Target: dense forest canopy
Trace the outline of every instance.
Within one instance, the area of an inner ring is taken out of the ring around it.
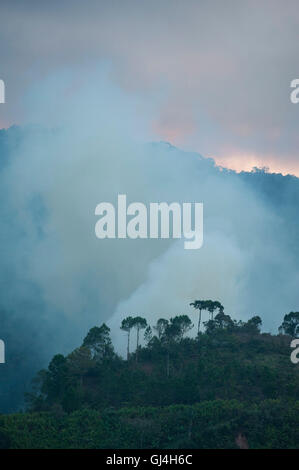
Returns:
[[[35,393],[28,395],[31,411],[50,410],[52,406],[60,406],[63,411],[70,412],[88,406],[100,409],[111,406],[115,407],[141,405],[151,405],[192,404],[203,400],[224,398],[246,400],[276,398],[284,396],[295,399],[299,384],[299,373],[290,360],[290,341],[299,334],[299,312],[291,312],[285,315],[277,336],[261,333],[262,319],[255,315],[246,322],[233,320],[225,311],[220,302],[209,300],[197,300],[192,303],[199,319],[205,311],[208,315],[204,324],[204,332],[200,328],[195,338],[187,334],[195,327],[188,315],[177,315],[168,319],[160,318],[155,325],[148,325],[146,319],[140,316],[128,316],[123,319],[120,328],[128,337],[126,360],[116,354],[110,336],[110,330],[105,323],[100,327],[91,327],[81,346],[66,356],[58,354],[53,357],[47,370],[41,370],[35,380]],[[144,346],[140,345],[140,331],[144,331]]]
[[[66,356],[57,353],[51,360],[48,369],[40,371],[33,382],[32,392],[27,395],[28,411],[22,415],[13,415],[0,418],[0,445],[16,447],[137,447],[239,447],[243,445],[253,447],[298,447],[299,369],[290,360],[290,341],[298,335],[299,312],[291,312],[285,315],[277,336],[261,332],[262,319],[255,315],[246,322],[232,320],[219,301],[197,300],[192,303],[195,315],[192,320],[184,314],[158,320],[155,325],[149,325],[144,317],[131,315],[124,318],[120,326],[120,334],[126,334],[128,339],[127,358],[122,358],[115,353],[107,325],[92,327],[84,339],[82,345]],[[190,337],[194,321],[205,313],[207,318],[196,337]],[[20,426],[25,430],[30,426],[31,432],[19,433]],[[56,438],[57,432],[62,432],[63,440]],[[141,331],[143,335],[142,346],[140,339]]]

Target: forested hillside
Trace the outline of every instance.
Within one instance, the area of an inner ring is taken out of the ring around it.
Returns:
[[[290,340],[298,334],[299,312],[292,312],[285,316],[277,336],[260,332],[262,319],[256,315],[247,322],[235,321],[225,313],[221,303],[208,300],[191,303],[198,312],[197,336],[192,338],[187,335],[195,328],[188,315],[178,315],[168,320],[161,318],[156,325],[148,325],[146,319],[139,316],[123,318],[119,334],[127,335],[128,343],[127,358],[123,359],[114,352],[109,328],[104,324],[89,331],[81,346],[65,357],[60,354],[54,356],[47,370],[42,370],[34,380],[34,390],[27,396],[28,410],[25,414],[2,416],[0,423],[1,446],[22,447],[148,448],[194,448],[229,448],[233,447],[282,448],[299,446],[298,420],[299,416],[299,367],[290,361]],[[204,311],[208,312],[209,320],[204,322],[204,331],[202,331],[201,316]],[[141,345],[141,333],[144,338]]]

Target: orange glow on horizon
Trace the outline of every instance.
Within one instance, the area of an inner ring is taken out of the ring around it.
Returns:
[[[261,168],[265,167],[268,168],[270,173],[280,173],[284,175],[290,174],[299,177],[299,163],[294,164],[294,162],[286,160],[283,164],[277,160],[273,158],[267,156],[263,157],[252,154],[247,154],[243,153],[238,154],[234,153],[235,154],[224,156],[211,156],[215,161],[217,165],[233,170],[237,172],[246,171],[251,171],[255,167]]]
[[[203,157],[212,158],[218,166],[233,170],[237,172],[246,171],[250,172],[255,167],[260,168],[267,167],[270,173],[280,173],[283,175],[293,175],[299,178],[299,161],[296,162],[296,156],[286,156],[282,161],[282,157],[278,155],[259,155],[252,153],[240,151],[234,148],[228,148],[223,151],[215,151],[214,153],[208,154],[202,151],[197,144],[190,146],[190,141],[187,145],[188,136],[195,130],[191,126],[183,128],[179,126],[167,126],[160,123],[153,122],[152,129],[158,138],[166,141],[179,148],[200,153]]]

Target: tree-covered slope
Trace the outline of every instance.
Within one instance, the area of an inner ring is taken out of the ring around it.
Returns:
[[[89,331],[81,346],[65,357],[60,354],[54,356],[47,370],[42,370],[35,379],[32,393],[27,397],[29,406],[26,413],[2,416],[0,420],[0,440],[2,447],[31,448],[229,448],[239,447],[262,448],[291,448],[299,446],[298,422],[299,416],[299,368],[290,359],[290,341],[298,332],[299,314],[295,312],[285,315],[279,335],[260,333],[261,318],[255,316],[246,323],[233,321],[218,302],[206,301],[194,305],[198,310],[210,307],[210,320],[204,323],[206,329],[194,338],[186,337],[187,332],[193,328],[191,320],[185,314],[168,319],[161,319],[152,327],[141,317],[127,317],[120,326],[128,338],[128,357],[124,360],[114,352],[109,328],[104,324]],[[138,337],[138,348],[132,353],[132,341]],[[139,344],[141,331],[144,331],[144,347]],[[213,316],[217,307],[218,315]]]
[[[213,449],[230,448],[299,448],[299,434],[298,423],[299,401],[267,400],[256,403],[248,403],[235,400],[213,400],[190,405],[176,405],[165,407],[138,407],[102,410],[85,409],[66,414],[57,411],[8,415],[0,417],[0,448],[54,448],[58,449],[75,448],[122,449],[159,448],[163,449],[180,448],[209,448]]]

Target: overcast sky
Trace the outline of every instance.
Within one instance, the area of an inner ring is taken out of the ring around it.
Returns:
[[[272,171],[299,174],[299,104],[295,105],[290,102],[290,81],[299,77],[299,0],[217,0],[117,0],[78,1],[72,0],[33,1],[0,0],[0,77],[6,84],[6,104],[0,104],[0,127],[6,127],[14,123],[26,123],[28,102],[24,98],[36,83],[66,67],[79,67],[83,76],[95,64],[103,62],[111,67],[113,78],[125,91],[142,95],[144,100],[155,104],[155,112],[150,124],[152,137],[157,140],[166,140],[182,148],[197,151],[203,155],[215,158],[217,163],[239,170],[259,166],[268,166]]]

